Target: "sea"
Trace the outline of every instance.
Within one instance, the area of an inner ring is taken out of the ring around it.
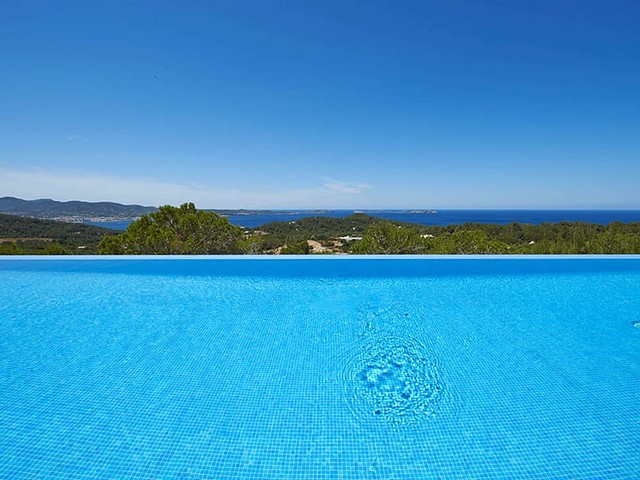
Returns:
[[[341,218],[359,212],[384,219],[428,225],[441,226],[460,224],[470,222],[488,224],[509,224],[514,222],[530,224],[555,223],[566,221],[571,222],[583,222],[601,224],[607,224],[615,222],[640,222],[640,210],[436,210],[298,210],[294,211],[274,211],[236,215],[227,215],[231,223],[237,226],[248,228],[255,228],[270,222],[287,222],[296,221],[306,217],[332,217]],[[118,221],[116,222],[86,222],[87,224],[119,230],[126,230],[131,221]]]

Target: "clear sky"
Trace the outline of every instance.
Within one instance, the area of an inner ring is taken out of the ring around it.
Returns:
[[[640,0],[447,0],[191,1],[54,1],[0,0],[0,196],[108,201],[154,205],[194,201],[201,208],[640,208]]]

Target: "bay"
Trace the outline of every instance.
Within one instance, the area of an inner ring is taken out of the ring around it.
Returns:
[[[565,221],[572,222],[578,221],[605,225],[614,222],[640,222],[640,210],[440,210],[436,211],[425,210],[297,210],[295,211],[274,211],[250,213],[238,215],[226,215],[232,224],[247,228],[255,228],[270,222],[285,222],[296,221],[306,217],[333,217],[340,218],[359,212],[385,219],[427,225],[442,226],[463,224],[467,222],[489,224],[507,224],[515,222],[531,224],[556,223]],[[116,222],[86,222],[87,224],[119,230],[125,230],[131,221],[120,221]]]

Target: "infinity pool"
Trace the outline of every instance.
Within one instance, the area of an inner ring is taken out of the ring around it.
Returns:
[[[640,478],[640,257],[494,257],[192,258],[0,258],[0,478],[279,479],[471,479],[516,478],[615,479]]]

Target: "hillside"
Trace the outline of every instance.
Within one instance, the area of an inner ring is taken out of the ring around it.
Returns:
[[[62,202],[49,199],[25,200],[13,197],[0,197],[0,213],[15,215],[80,222],[86,220],[124,220],[135,219],[147,213],[155,211],[155,207],[136,205],[127,205],[111,202],[94,202],[72,201]]]
[[[372,225],[382,220],[363,213],[355,213],[345,217],[306,217],[296,221],[286,222],[273,222],[262,225],[256,231],[260,232],[263,246],[267,251],[280,247],[310,240],[323,243],[327,246],[331,246],[341,237],[360,237]],[[390,222],[396,224],[419,228],[421,226],[400,222]],[[345,244],[349,242],[342,240],[338,242]],[[337,249],[342,252],[345,249]]]
[[[445,226],[429,226],[398,222],[389,222],[363,214],[355,214],[343,218],[311,217],[292,222],[276,222],[265,224],[255,231],[259,235],[264,250],[268,252],[295,253],[309,253],[306,244],[314,242],[333,252],[382,253],[384,249],[364,246],[380,241],[384,235],[389,245],[396,241],[394,231],[399,233],[405,243],[411,243],[411,249],[389,247],[393,253],[421,253],[425,254],[456,253],[566,254],[640,254],[640,223],[627,223],[615,222],[608,225],[574,222],[545,223],[537,225],[514,223],[506,225],[471,223]],[[372,233],[371,226],[380,224],[395,225],[394,229]],[[364,237],[364,243],[354,242],[354,238]],[[339,238],[346,236],[352,237],[349,242]],[[372,237],[378,235],[374,242]]]
[[[97,246],[100,240],[106,235],[113,235],[119,233],[114,230],[75,223],[68,223],[56,221],[22,217],[13,215],[0,214],[0,254],[37,254],[48,253],[93,254],[97,253]]]

